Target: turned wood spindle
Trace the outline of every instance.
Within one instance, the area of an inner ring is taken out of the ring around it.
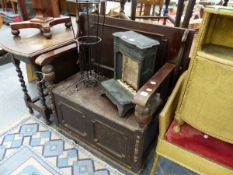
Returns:
[[[24,79],[22,72],[20,68],[20,61],[12,57],[12,61],[16,68],[16,72],[17,72],[20,83],[24,94],[24,99],[27,107],[28,107],[29,111],[32,115],[33,112],[33,109],[27,104],[32,102],[31,98],[28,93],[28,92]]]
[[[44,65],[42,68],[43,76],[44,74],[44,79],[48,84],[48,89],[49,99],[51,104],[51,108],[52,112],[55,117],[56,118],[57,118],[56,115],[57,117],[56,111],[54,99],[52,92],[54,80],[55,80],[55,74],[54,67],[51,65]]]

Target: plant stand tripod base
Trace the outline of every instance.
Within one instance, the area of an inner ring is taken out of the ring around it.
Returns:
[[[70,28],[72,24],[71,21],[70,17],[60,17],[58,18],[46,18],[44,19],[34,18],[28,21],[19,22],[15,23],[11,23],[10,26],[12,31],[11,31],[13,35],[18,36],[20,33],[19,29],[32,28],[36,28],[40,29],[41,33],[47,38],[49,39],[52,37],[51,28],[52,27],[58,24],[66,23],[65,24],[65,26],[68,28]]]

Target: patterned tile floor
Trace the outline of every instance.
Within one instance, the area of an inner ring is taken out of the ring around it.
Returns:
[[[37,169],[39,163],[46,171],[51,172],[51,171],[58,172],[55,174],[76,175],[123,175],[120,172],[105,162],[99,159],[89,152],[80,146],[76,144],[59,133],[54,129],[47,126],[34,117],[29,117],[19,124],[6,132],[4,134],[0,134],[0,175],[18,172],[20,167],[20,171],[31,171],[32,168]],[[28,159],[32,159],[27,165],[23,165]],[[16,160],[17,164],[8,164]],[[25,154],[18,155],[23,151],[24,149]],[[49,165],[49,168],[46,167],[45,164]],[[26,147],[29,151],[25,151]],[[25,168],[21,169],[22,165]],[[41,162],[44,162],[43,166]]]

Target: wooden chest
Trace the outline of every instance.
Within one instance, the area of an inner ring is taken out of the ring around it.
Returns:
[[[84,146],[95,152],[100,152],[102,156],[115,165],[125,168],[131,172],[139,172],[146,160],[151,144],[155,138],[157,127],[156,117],[154,120],[148,127],[140,128],[135,120],[133,112],[129,113],[125,118],[120,118],[117,110],[113,104],[104,96],[101,96],[100,87],[79,87],[78,91],[75,86],[79,79],[79,74],[76,74],[60,83],[54,88],[53,92],[56,104],[58,128],[64,133]]]

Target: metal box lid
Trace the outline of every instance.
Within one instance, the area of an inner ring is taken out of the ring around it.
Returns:
[[[133,31],[127,31],[125,32],[117,32],[112,34],[114,35],[112,36],[117,37],[125,41],[126,42],[131,44],[134,45],[140,49],[145,49],[150,48],[152,47],[161,44],[158,41],[145,36],[140,34]]]

